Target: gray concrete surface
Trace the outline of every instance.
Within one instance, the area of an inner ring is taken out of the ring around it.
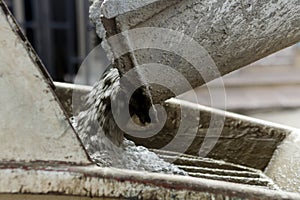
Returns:
[[[99,36],[104,39],[103,46],[112,59],[118,57],[120,49],[132,52],[118,60],[118,67],[123,74],[137,64],[152,63],[158,63],[169,65],[184,75],[193,87],[199,86],[208,81],[217,78],[219,74],[223,75],[240,68],[270,54],[300,41],[299,22],[300,6],[298,0],[288,1],[284,0],[274,1],[250,1],[246,4],[239,1],[231,1],[219,0],[212,2],[208,0],[202,1],[195,0],[183,1],[178,0],[166,1],[157,0],[143,6],[139,4],[129,13],[122,3],[106,4],[102,5],[96,0],[91,8],[91,18],[96,24]],[[165,88],[153,86],[152,95],[156,103],[175,95]],[[114,43],[106,39],[111,36],[134,28],[142,28],[147,29],[144,33],[130,35],[130,32],[122,35],[120,39],[124,43]],[[162,48],[157,48],[157,41],[173,45],[171,49],[166,48],[159,52],[152,50],[145,51],[145,46],[162,50]],[[165,31],[161,34],[154,33],[146,27],[166,28],[164,30],[175,30],[185,35],[169,33]],[[113,15],[101,15],[103,10],[108,10],[109,6],[114,7],[118,12],[113,12]],[[203,63],[207,51],[219,69],[215,70],[207,58]],[[179,49],[186,50],[185,57],[179,53],[185,60],[179,59],[174,55]],[[204,48],[206,52],[190,44],[191,39],[184,36],[189,36]],[[183,93],[191,89],[179,84],[175,86]],[[195,67],[200,66],[201,77]],[[194,55],[193,59],[187,59],[190,54]],[[140,51],[135,48],[144,48]],[[201,57],[200,61],[195,58]],[[200,56],[195,54],[200,52]]]
[[[54,93],[52,85],[43,73],[43,66],[27,40],[8,11],[2,1],[0,1],[0,59],[1,63],[0,72],[0,89],[1,93],[0,98],[0,161],[7,160],[30,161],[37,160],[60,161],[79,163],[90,163],[85,152]]]

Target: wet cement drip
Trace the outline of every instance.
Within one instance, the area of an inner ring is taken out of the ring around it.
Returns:
[[[117,69],[112,68],[105,73],[100,81],[95,84],[92,90],[87,97],[86,110],[79,113],[79,115],[72,118],[72,122],[81,140],[92,160],[100,166],[120,168],[134,170],[139,170],[172,174],[177,174],[186,175],[187,173],[170,163],[166,162],[160,158],[154,153],[150,151],[146,148],[141,146],[137,146],[131,141],[124,139],[122,130],[117,125],[112,115],[110,101],[115,97],[118,92],[122,92],[119,82],[119,74]],[[120,102],[120,107],[129,105],[124,105]]]

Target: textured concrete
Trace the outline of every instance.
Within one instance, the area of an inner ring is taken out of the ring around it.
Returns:
[[[12,193],[47,194],[53,194],[71,196],[100,197],[127,199],[181,199],[185,200],[210,199],[230,199],[234,200],[251,199],[260,199],[265,200],[284,199],[289,200],[296,199],[300,199],[298,194],[260,188],[261,187],[238,184],[212,180],[172,175],[174,176],[152,173],[138,172],[108,168],[99,168],[95,166],[81,166],[61,165],[49,166],[45,164],[30,163],[25,166],[12,163],[0,164],[0,199],[2,194]]]
[[[266,169],[265,171],[281,189],[294,192],[300,192],[299,187],[299,174],[300,169],[299,164],[300,153],[299,144],[299,132],[293,128],[272,123],[231,113],[213,109],[183,101],[174,99],[170,99],[164,106],[169,117],[166,122],[164,128],[155,136],[148,138],[139,138],[128,135],[126,136],[131,139],[136,143],[150,148],[161,149],[171,141],[175,135],[179,139],[175,151],[181,148],[189,138],[192,142],[186,153],[194,155],[198,155],[201,146],[207,134],[210,120],[213,114],[225,119],[221,134],[216,144],[207,157],[239,164],[262,170]],[[183,117],[193,122],[195,112],[200,118],[197,135],[193,135],[193,127],[188,123],[185,134],[178,136],[176,132],[181,121],[180,112],[187,109],[190,115],[183,115]],[[67,90],[69,93],[60,93],[59,97],[70,102],[68,99],[73,98],[70,96],[64,96],[70,94],[70,90],[77,90],[77,87],[73,85],[60,85],[60,91]],[[184,161],[175,160],[175,164],[182,165],[189,163],[188,159]],[[86,91],[78,90],[78,98],[88,92],[88,87]],[[211,167],[215,172],[220,165]],[[201,162],[198,167],[203,167],[208,166]],[[201,177],[213,177],[207,174]],[[71,104],[65,103],[64,106],[68,107]],[[197,166],[194,162],[193,170]],[[190,168],[181,168],[184,169],[192,169]],[[218,127],[216,125],[216,132]]]
[[[142,6],[137,3],[138,7],[127,12],[123,4],[108,4],[95,3],[91,8],[91,17],[97,26],[99,36],[103,38],[108,38],[111,36],[126,30],[135,28],[156,27],[164,28],[177,31],[191,37],[205,49],[215,62],[221,75],[225,74],[240,68],[272,53],[300,41],[300,6],[298,0],[286,1],[287,0],[269,1],[265,0],[261,1],[250,1],[246,2],[222,0],[213,1],[207,0],[189,0],[185,1],[175,0],[169,1],[158,1]],[[141,64],[148,63],[158,63],[169,65],[184,75],[189,81],[193,88],[200,85],[219,76],[219,74],[208,65],[200,62],[195,65],[200,66],[202,78],[197,72],[186,60],[178,58],[173,52],[184,47],[186,40],[174,37],[176,45],[172,47],[174,51],[138,50],[118,60],[118,67],[123,74],[137,63]],[[160,102],[174,95],[164,88],[158,87],[153,87],[152,92],[153,97],[156,101]],[[111,15],[106,14],[99,19],[102,10],[108,10],[108,5],[114,5],[119,14],[117,17],[115,12]],[[113,59],[114,44],[110,44],[104,41],[103,45],[111,59]],[[152,36],[151,31],[145,31],[144,38],[147,38],[147,44],[155,43],[156,38]],[[135,44],[135,36],[127,38],[131,44]],[[186,91],[190,88],[178,85],[182,92]],[[199,52],[199,50],[190,46],[190,52]],[[166,38],[174,36],[166,34]],[[118,11],[122,8],[124,12]],[[161,37],[161,42],[164,42]]]
[[[125,136],[136,143],[136,144],[155,149],[164,149],[175,137],[177,142],[172,148],[167,150],[178,152],[185,152],[189,154],[198,156],[207,134],[212,134],[208,137],[217,140],[216,145],[206,157],[243,165],[262,170],[267,166],[275,150],[280,143],[289,134],[291,130],[287,127],[239,115],[202,106],[188,102],[174,99],[171,99],[163,105],[168,117],[162,130],[155,135],[146,138],[135,137],[129,134]],[[68,111],[71,104],[72,97],[68,94],[77,94],[76,99],[80,99],[88,92],[88,88],[84,91],[79,87],[69,84],[56,84],[59,97],[62,101],[65,101],[64,105]],[[185,132],[181,134],[177,134],[179,127],[183,123]],[[213,127],[211,127],[211,118],[215,119]],[[199,118],[199,123],[195,124],[195,118]],[[214,135],[221,131],[220,135]],[[65,90],[69,92],[60,92]],[[224,124],[221,123],[224,119]]]
[[[1,63],[0,72],[0,89],[1,93],[0,98],[0,160],[18,160],[29,161],[33,160],[64,161],[80,163],[90,163],[59,102],[54,93],[50,80],[42,73],[44,69],[37,56],[9,13],[2,1],[0,1],[0,59]]]
[[[265,171],[265,173],[277,183],[282,190],[296,192],[300,193],[300,161],[299,163],[300,157],[300,131],[296,129],[296,131],[289,135],[287,137],[278,147],[275,152],[274,155]]]
[[[70,196],[62,195],[41,195],[33,194],[31,195],[27,194],[21,195],[23,194],[0,194],[0,200],[55,200],[53,199],[58,200],[112,200],[112,198],[98,197],[100,198],[93,197],[95,198],[89,197],[84,197],[74,196],[68,195]]]

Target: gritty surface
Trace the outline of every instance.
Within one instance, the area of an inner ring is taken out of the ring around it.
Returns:
[[[278,199],[299,199],[299,195],[291,193],[287,193],[279,191],[268,190],[252,186],[229,183],[224,184],[224,182],[191,177],[187,176],[180,176],[141,172],[109,168],[101,168],[94,166],[80,166],[76,167],[66,166],[63,168],[58,165],[50,170],[46,165],[41,169],[31,168],[33,169],[25,169],[21,167],[13,169],[0,165],[0,194],[20,193],[41,194],[54,194],[72,196],[103,197],[125,199],[184,199],[188,200],[193,199],[197,200],[200,199],[261,199],[269,200]]]
[[[300,155],[300,146],[299,148],[300,139],[299,130],[295,130],[295,132],[291,133],[278,147],[275,152],[274,155],[265,171],[265,173],[277,183],[280,187],[282,189],[286,191],[300,193],[300,165],[299,161]]]
[[[214,61],[219,70],[220,74],[223,75],[247,65],[276,51],[298,42],[300,39],[300,25],[299,21],[300,5],[298,0],[289,1],[285,0],[269,1],[265,0],[259,1],[247,1],[243,2],[239,1],[219,0],[212,1],[208,0],[193,0],[181,1],[167,8],[160,12],[156,12],[162,7],[150,7],[159,2],[159,1],[126,13],[120,15],[119,9],[122,9],[122,5],[115,3],[107,4],[106,10],[113,10],[107,5],[114,5],[114,16],[118,10],[119,15],[115,17],[115,23],[111,23],[110,25],[116,24],[116,27],[103,27],[101,20],[101,12],[105,6],[100,0],[95,0],[90,10],[90,16],[96,27],[98,35],[103,39],[103,47],[108,52],[110,59],[114,55],[106,41],[108,37],[116,33],[109,35],[109,31],[117,29],[117,33],[135,28],[156,27],[164,28],[177,31],[191,37],[203,47],[207,51]],[[144,53],[142,50],[134,52],[135,56],[140,64],[154,62],[166,63],[168,65],[178,58],[173,55],[165,55],[161,52],[155,54]],[[173,68],[178,69],[189,81],[193,87],[202,85],[205,81],[199,77],[193,67],[184,62],[178,63],[177,61]],[[218,73],[212,77],[206,65],[202,65],[198,63],[204,70],[202,76],[211,79],[217,78]],[[173,95],[167,91],[163,91],[162,94],[155,97],[164,100]],[[144,37],[150,40],[149,35],[147,31]],[[157,87],[151,92],[158,93]],[[181,89],[187,92],[187,87]],[[184,44],[181,40],[177,42]],[[107,34],[104,33],[106,28]],[[148,14],[152,11],[152,15]],[[197,52],[196,48],[193,52]]]
[[[15,22],[2,1],[0,1],[0,59],[1,63],[0,72],[0,89],[1,93],[0,98],[0,160],[18,160],[29,161],[33,160],[66,161],[80,163],[90,163],[88,159],[63,111],[60,106],[49,81],[42,72],[42,67],[38,64],[41,64],[35,53]]]
[[[179,174],[187,174],[182,170],[178,169],[175,165],[166,162],[159,158],[155,153],[151,152],[146,148],[141,146],[137,146],[132,142],[123,138],[123,131],[118,126],[115,121],[111,111],[111,99],[115,98],[116,94],[121,91],[119,81],[119,74],[117,69],[112,68],[106,73],[100,81],[96,83],[88,96],[86,110],[82,111],[78,116],[72,119],[74,125],[84,146],[94,162],[101,166],[109,166],[134,170],[144,170],[154,172],[159,172]],[[120,102],[120,106],[122,106],[122,102]]]

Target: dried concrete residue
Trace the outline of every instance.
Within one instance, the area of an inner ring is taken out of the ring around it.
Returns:
[[[300,161],[299,163],[300,155],[300,134],[299,130],[293,132],[289,135],[287,137],[277,149],[274,154],[271,161],[265,171],[266,175],[273,179],[276,184],[280,186],[281,189],[291,192],[300,192]]]
[[[97,33],[103,40],[102,46],[108,54],[111,61],[113,60],[113,55],[109,46],[105,38],[108,38],[116,33],[122,33],[128,29],[132,29],[150,27],[158,27],[176,31],[182,33],[191,37],[205,49],[218,67],[219,73],[213,73],[207,68],[209,65],[203,65],[201,76],[208,79],[200,79],[196,72],[191,73],[192,68],[184,62],[176,64],[176,68],[181,72],[194,87],[200,86],[211,79],[216,78],[238,69],[279,50],[300,41],[299,22],[300,11],[299,0],[276,0],[272,1],[266,0],[255,1],[221,0],[190,0],[188,1],[180,0],[173,5],[159,12],[161,5],[156,8],[151,6],[161,2],[173,2],[174,0],[165,1],[159,0],[148,5],[142,2],[152,2],[152,0],[137,0],[133,1],[111,0],[106,0],[103,4],[101,0],[94,0],[93,4],[90,9],[90,17],[96,26]],[[170,65],[172,57],[161,54],[153,55],[150,59],[141,50],[133,52],[140,63],[145,63],[149,60],[159,61],[160,63]],[[173,95],[163,90],[160,99],[167,99]],[[107,31],[108,35],[104,35],[105,31],[101,22],[101,16]],[[202,66],[201,62],[194,66]],[[125,67],[128,61],[124,61]],[[182,91],[187,90],[182,87]]]
[[[159,0],[145,0],[133,1],[113,0],[114,1],[108,0],[91,0],[91,4],[89,12],[90,16],[89,16],[93,23],[97,26],[96,29],[98,32],[99,30],[104,31],[103,26],[102,28],[101,18],[99,17],[103,16],[108,19],[110,19],[128,12],[136,10],[140,8],[148,5],[157,1]],[[98,34],[100,38],[105,38],[104,32],[100,32],[102,33]]]
[[[107,18],[109,18],[109,19],[128,12],[133,11],[150,4],[155,2],[159,0],[143,0],[133,1],[115,0],[105,0],[101,9],[101,13]]]
[[[132,142],[123,138],[123,135],[114,120],[112,115],[110,115],[111,109],[110,100],[119,89],[118,69],[111,69],[102,79],[95,84],[91,92],[89,93],[87,101],[86,110],[83,111],[77,116],[72,119],[74,127],[75,127],[81,140],[92,160],[100,166],[105,166],[135,170],[141,170],[145,171],[166,173],[173,174],[179,174],[186,175],[186,173],[178,168],[174,165],[166,162],[157,156],[155,153],[151,152],[145,147],[137,146]],[[121,140],[121,144],[119,147],[118,145]]]
[[[91,5],[89,11],[89,17],[90,19],[96,27],[96,32],[99,37],[103,39],[106,37],[106,31],[101,21],[101,17],[102,15],[101,10],[101,6],[104,0],[92,0],[91,3]],[[107,56],[110,61],[113,61],[114,57],[110,47],[106,40],[103,40],[101,44],[101,45],[106,52]]]
[[[106,17],[104,18],[110,19],[119,15],[132,11],[137,10],[137,9],[150,4],[159,0],[144,0],[134,1],[112,0],[114,1],[106,0],[90,0],[91,4],[89,11],[89,17],[96,27],[96,32],[99,37],[103,39],[101,44],[103,48],[106,52],[109,59],[112,63],[114,61],[114,57],[110,46],[104,38],[106,38],[106,31],[101,21],[101,17]]]
[[[103,2],[103,0],[92,0],[91,3],[91,5],[89,11],[89,17],[91,20],[96,26],[96,31],[99,37],[101,38],[105,38],[105,30],[102,24],[101,19],[101,10],[100,8]]]
[[[35,160],[41,160],[66,162],[75,163],[90,163],[84,152],[61,108],[50,86],[50,81],[46,78],[37,56],[20,30],[13,17],[4,3],[4,1],[0,0],[0,59],[1,63],[0,72],[0,88],[1,92],[0,101],[1,106],[0,111],[0,158],[1,162],[8,160],[20,161],[27,162]]]

